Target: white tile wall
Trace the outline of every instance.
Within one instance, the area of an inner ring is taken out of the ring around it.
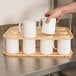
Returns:
[[[49,10],[50,4],[50,0],[0,0],[0,25],[8,24],[17,23],[22,20],[25,19],[33,19],[38,20],[43,17],[44,17],[44,13]]]

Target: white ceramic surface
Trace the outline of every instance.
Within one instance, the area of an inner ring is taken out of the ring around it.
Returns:
[[[30,55],[30,54],[34,54],[36,51],[36,45],[35,40],[23,40],[23,53]]]
[[[41,40],[40,45],[40,51],[42,54],[46,54],[46,55],[54,53],[53,52],[54,44],[54,40]]]
[[[7,53],[9,53],[14,54],[19,52],[19,40],[15,39],[6,39],[6,49]]]
[[[36,37],[36,22],[31,20],[25,20],[22,22],[23,26],[23,33],[24,37],[31,38]],[[21,26],[20,28],[21,24],[20,23],[19,28],[20,33],[21,31]]]
[[[58,40],[57,47],[58,53],[61,54],[69,54],[71,50],[71,40],[70,39],[68,40]]]
[[[43,19],[42,31],[43,33],[48,34],[55,34],[56,21],[56,18],[52,18],[49,23],[46,23],[46,18]]]

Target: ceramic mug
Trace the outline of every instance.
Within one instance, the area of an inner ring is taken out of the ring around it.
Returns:
[[[19,52],[19,40],[17,39],[6,39],[6,45],[5,46],[7,53],[14,54]]]
[[[42,33],[49,34],[55,34],[56,21],[56,18],[52,18],[49,23],[46,23],[46,18],[43,19],[42,29]]]
[[[23,23],[23,33],[24,37],[31,38],[36,37],[36,22],[31,20],[23,20],[22,25]],[[21,33],[22,32],[21,29],[21,23],[19,23],[19,32]]]
[[[68,40],[58,40],[57,45],[57,49],[59,54],[65,54],[63,55],[67,54],[70,54],[71,48],[71,39],[66,39]]]
[[[35,40],[23,40],[23,53],[30,55],[36,53],[36,45]]]
[[[40,52],[43,54],[48,55],[53,53],[54,44],[54,40],[41,40],[40,43]]]

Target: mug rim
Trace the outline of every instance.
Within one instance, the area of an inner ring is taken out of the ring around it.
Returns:
[[[25,22],[37,22],[34,20],[23,20],[22,23]]]

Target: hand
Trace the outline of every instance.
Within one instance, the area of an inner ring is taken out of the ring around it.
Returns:
[[[51,18],[56,18],[58,23],[60,19],[60,16],[61,18],[64,14],[63,13],[62,7],[54,9],[52,9],[52,10],[47,12],[45,15],[46,18],[47,16],[46,23],[48,23],[49,22]]]

